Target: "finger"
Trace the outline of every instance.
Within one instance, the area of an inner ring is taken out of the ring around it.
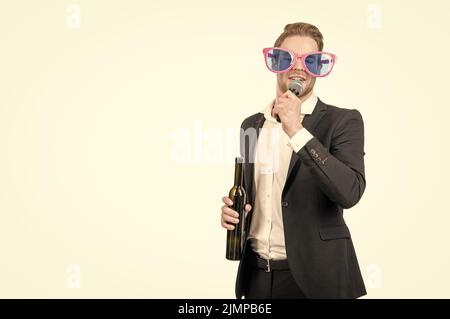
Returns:
[[[275,108],[272,110],[272,114],[271,112],[272,117],[277,118],[275,117],[279,114],[278,113]]]
[[[272,115],[275,119],[276,117],[277,116],[281,116],[279,115],[283,112],[282,109],[283,111],[283,106],[277,106],[273,108],[272,113]]]
[[[245,209],[245,217],[247,217],[251,209],[252,208],[250,204],[246,204]]]
[[[227,223],[222,217],[221,219],[221,223],[222,227],[230,230],[233,230],[235,226]]]
[[[295,99],[293,98],[298,99],[297,95],[295,95],[292,91],[288,90],[286,93],[289,100],[293,99]]]
[[[229,208],[229,206],[227,205],[223,205],[221,208],[222,213],[224,213],[224,210]]]
[[[272,112],[278,113],[279,112],[283,109],[284,105],[282,104],[278,104],[274,106],[272,110]]]
[[[289,98],[290,97],[296,97],[295,93],[293,93],[289,88],[287,91],[286,90],[282,96]]]
[[[229,230],[234,230],[235,226],[229,224],[222,220],[221,223],[222,227],[223,227]]]
[[[276,108],[279,107],[277,108],[283,107],[283,106],[288,104],[290,101],[289,99],[285,98],[281,100],[276,104],[275,103],[274,108]]]
[[[295,96],[295,95],[292,91],[288,90],[283,94],[284,99],[285,98],[289,98]]]
[[[239,214],[234,210],[228,207],[223,207],[222,210],[223,214],[233,217],[238,218],[239,216]]]
[[[222,198],[222,200],[224,203],[225,204],[229,206],[233,205],[233,203],[231,199],[229,197],[225,196]]]
[[[235,218],[225,214],[222,215],[223,220],[227,222],[228,223],[236,224],[240,221],[239,220],[238,218]]]

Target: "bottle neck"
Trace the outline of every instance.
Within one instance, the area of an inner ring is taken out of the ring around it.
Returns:
[[[237,186],[242,186],[243,170],[243,166],[242,162],[237,162],[236,160],[235,167],[235,172],[234,185]]]

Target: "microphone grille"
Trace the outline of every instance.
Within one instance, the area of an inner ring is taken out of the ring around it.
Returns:
[[[297,96],[298,96],[302,93],[303,89],[303,87],[300,81],[294,80],[292,80],[289,84],[288,89],[292,92]]]

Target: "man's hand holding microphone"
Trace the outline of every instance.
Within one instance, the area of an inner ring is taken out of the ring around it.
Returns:
[[[301,123],[301,108],[302,100],[298,97],[301,93],[303,91],[303,87],[300,82],[296,81],[291,81],[287,91],[276,98],[275,103],[272,110],[272,116],[276,118],[278,122],[280,122],[285,133],[291,138],[303,127]]]

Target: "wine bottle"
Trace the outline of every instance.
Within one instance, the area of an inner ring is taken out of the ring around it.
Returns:
[[[232,230],[227,230],[226,259],[233,260],[240,260],[242,256],[242,251],[245,238],[245,230],[246,220],[245,212],[246,196],[247,198],[246,192],[243,186],[243,159],[240,157],[236,157],[235,162],[235,167],[234,184],[229,193],[229,198],[233,201],[233,205],[230,207],[239,214],[239,222],[236,224],[232,224],[235,228]]]

